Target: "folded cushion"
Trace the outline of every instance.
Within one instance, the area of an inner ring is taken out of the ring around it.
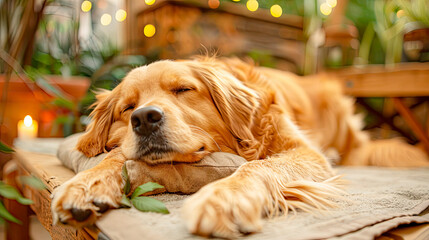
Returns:
[[[126,165],[131,183],[132,189],[146,182],[155,182],[164,186],[166,192],[191,193],[195,192],[203,186],[218,179],[223,178],[231,174],[242,164],[246,162],[245,158],[231,154],[218,152],[210,155],[195,163],[166,163],[151,165],[141,161],[127,160]],[[95,157],[89,158],[84,155],[75,148],[78,138],[83,134],[75,134],[63,140],[65,141],[58,148],[57,156],[64,165],[76,172],[76,173],[93,167],[103,160],[107,153],[101,154]]]

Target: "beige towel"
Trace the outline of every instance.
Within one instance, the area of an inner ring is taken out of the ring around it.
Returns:
[[[338,201],[338,208],[332,209],[324,214],[314,215],[308,213],[300,212],[295,216],[279,217],[266,221],[262,232],[243,237],[243,239],[316,239],[326,238],[331,239],[371,239],[401,224],[429,222],[429,211],[425,211],[429,206],[429,168],[412,169],[404,170],[370,167],[338,167],[338,172],[351,182],[346,192],[350,193],[346,197],[349,201]],[[142,213],[135,209],[119,209],[111,210],[102,217],[96,224],[111,240],[129,239],[205,239],[188,234],[180,214],[180,208],[187,195],[165,194],[154,196],[165,202],[171,214],[166,215],[154,213]],[[196,164],[180,164],[157,166],[148,166],[140,162],[127,162],[131,178],[136,185],[147,181],[157,182],[167,187],[169,192],[193,192],[209,181],[228,175],[245,160],[236,156],[222,153],[218,153]],[[77,136],[73,136],[71,141],[67,140],[59,149],[58,156],[63,163],[77,172],[93,166],[101,160],[103,156],[89,159],[73,149]],[[168,179],[165,176],[164,172],[168,172]],[[174,184],[168,184],[172,181],[178,181]],[[206,174],[205,178],[197,177]],[[227,159],[223,163],[220,159]],[[218,168],[221,162],[223,167]]]
[[[314,215],[300,211],[296,216],[278,217],[271,220],[266,220],[262,232],[249,235],[241,238],[248,240],[275,239],[301,240],[306,239],[344,239],[369,240],[401,224],[429,222],[429,214],[423,211],[429,207],[429,169],[397,170],[366,167],[355,168],[347,167],[338,167],[339,173],[344,175],[350,182],[348,189],[349,194],[347,198],[351,201],[338,202],[339,207],[332,209],[324,214]],[[135,209],[124,209],[112,210],[105,214],[96,224],[111,240],[127,239],[167,239],[171,240],[188,239],[204,239],[190,234],[186,231],[184,223],[180,215],[180,208],[186,196],[171,194],[162,194],[155,197],[165,202],[171,214],[166,215],[154,213],[142,213]]]

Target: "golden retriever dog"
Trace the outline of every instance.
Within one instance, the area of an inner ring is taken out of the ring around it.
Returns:
[[[328,159],[336,159],[340,164],[349,165],[406,166],[428,166],[425,153],[416,148],[396,140],[371,141],[365,132],[361,131],[359,118],[353,115],[353,100],[342,95],[337,83],[322,76],[305,78],[281,71],[255,66],[234,58],[218,58],[202,57],[192,60],[172,61],[164,60],[132,70],[114,90],[100,93],[91,116],[93,121],[78,142],[77,149],[90,158],[106,151],[108,156],[93,168],[80,173],[57,189],[53,195],[52,209],[55,222],[59,221],[79,227],[93,223],[105,209],[118,207],[124,182],[121,176],[121,168],[126,160],[136,160],[156,164],[168,162],[195,162],[214,152],[225,152],[235,154],[249,160],[230,176],[206,185],[185,202],[183,209],[187,227],[193,233],[205,236],[232,237],[260,230],[262,217],[298,209],[310,211],[327,208],[333,204],[333,200],[341,194],[340,186],[342,182],[332,169]]]

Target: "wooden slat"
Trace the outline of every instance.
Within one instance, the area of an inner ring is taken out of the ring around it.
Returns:
[[[328,74],[339,79],[343,86],[345,93],[357,97],[402,97],[425,96],[429,96],[429,63],[409,63],[405,64],[399,64],[391,68],[384,66],[380,66],[350,67],[344,68],[337,70],[329,71]]]
[[[43,181],[47,187],[48,192],[51,193],[55,188],[73,177],[75,174],[72,170],[65,168],[59,160],[55,156],[47,154],[28,152],[23,150],[17,149],[15,153],[15,157],[20,167]]]

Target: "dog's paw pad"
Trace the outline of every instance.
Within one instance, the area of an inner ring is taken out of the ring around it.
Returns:
[[[121,190],[122,188],[122,179],[120,174],[115,175],[110,172],[104,172],[95,174],[90,171],[88,172],[82,172],[54,190],[51,207],[53,216],[54,223],[59,222],[76,227],[81,227],[93,224],[101,214],[112,208],[118,207],[122,196]]]
[[[92,213],[92,211],[88,209],[83,210],[85,209],[72,208],[71,211],[70,211],[74,219],[79,222],[82,222],[88,219]]]

